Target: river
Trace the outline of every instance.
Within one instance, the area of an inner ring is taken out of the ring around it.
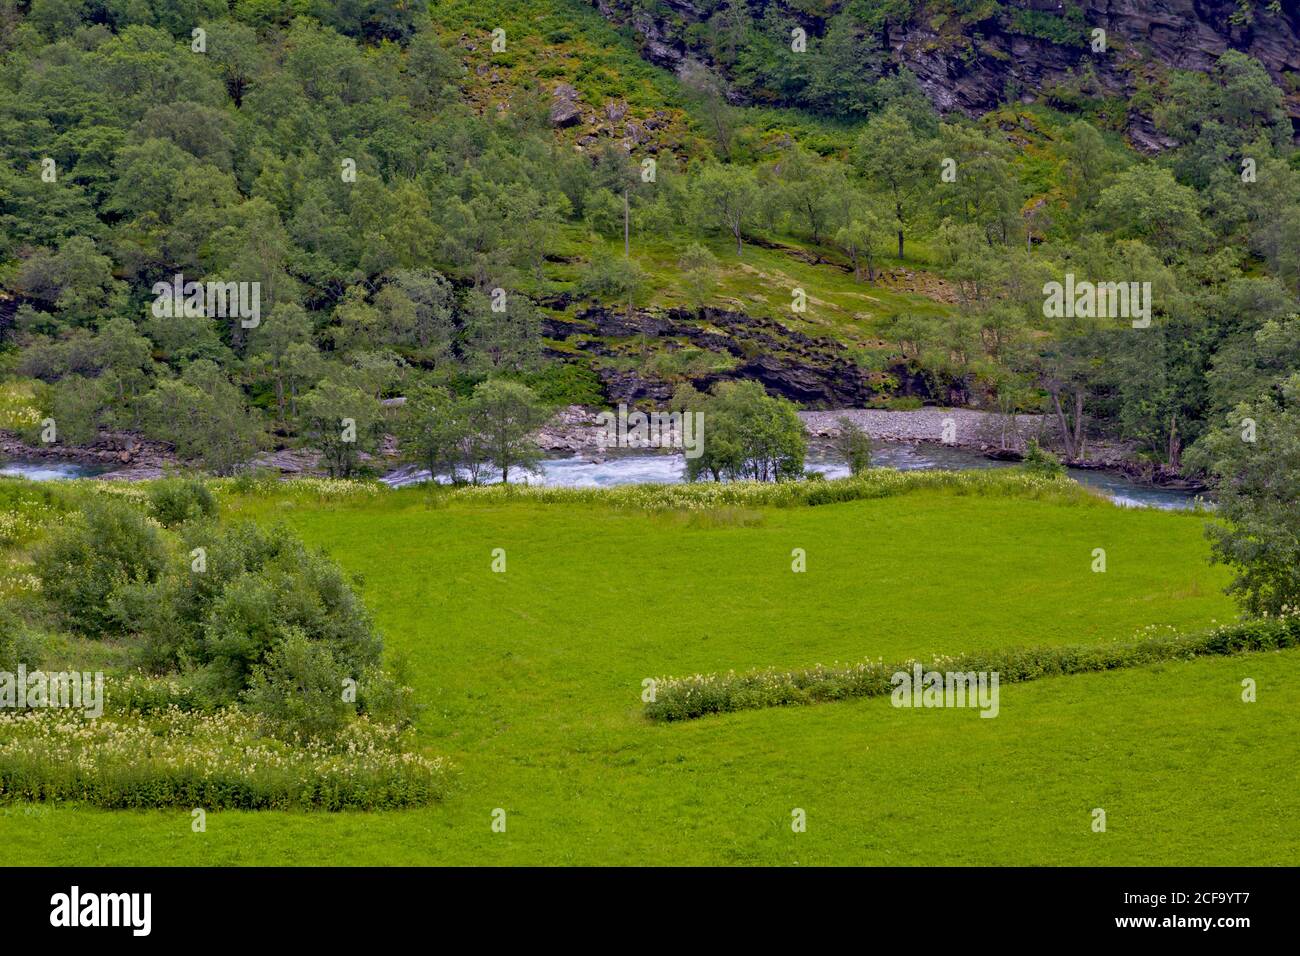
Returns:
[[[685,460],[678,454],[629,452],[611,452],[601,461],[579,456],[547,458],[543,462],[541,476],[528,476],[529,483],[564,487],[602,487],[640,483],[676,483],[684,480]],[[872,465],[905,470],[969,470],[1014,467],[1015,463],[992,460],[975,451],[953,446],[877,443],[873,446]],[[1097,489],[1120,505],[1132,507],[1151,507],[1174,510],[1194,508],[1196,498],[1191,492],[1143,485],[1117,473],[1069,468],[1070,476],[1081,483]],[[849,472],[845,465],[827,460],[814,452],[807,458],[806,471],[821,472],[826,478],[845,477]],[[427,480],[428,473],[407,468],[390,473],[382,479],[391,486],[398,487]]]
[[[684,480],[685,461],[680,455],[660,453],[617,452],[599,461],[580,456],[545,458],[540,476],[526,476],[529,483],[575,487],[602,487],[639,483],[675,483]],[[992,460],[974,451],[951,446],[877,443],[873,449],[873,465],[908,470],[942,469],[964,470],[1012,467],[1013,463]],[[1142,485],[1118,473],[1070,468],[1069,475],[1081,483],[1095,488],[1123,506],[1183,509],[1194,507],[1196,497],[1188,492]],[[9,460],[0,465],[0,475],[24,477],[36,481],[62,480],[92,476],[105,470],[63,462]],[[843,477],[848,473],[845,465],[827,460],[814,452],[807,461],[807,470],[821,473],[828,478]],[[408,468],[392,472],[381,479],[391,486],[398,487],[427,480],[427,473]]]
[[[83,477],[90,477],[105,470],[71,463],[44,461],[28,461],[9,459],[2,459],[0,463],[0,476],[21,477],[37,481],[65,480]]]

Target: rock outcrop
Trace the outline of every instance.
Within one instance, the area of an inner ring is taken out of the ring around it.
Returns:
[[[729,358],[730,369],[694,376],[689,381],[703,391],[722,381],[741,379],[759,380],[769,391],[811,408],[860,407],[883,395],[912,395],[930,400],[923,378],[911,374],[905,366],[889,370],[900,386],[886,393],[880,383],[883,377],[867,372],[844,343],[828,338],[815,337],[790,329],[775,320],[722,309],[706,308],[697,313],[680,308],[661,312],[639,310],[628,313],[595,306],[580,313],[575,320],[547,319],[544,335],[589,355],[615,360],[642,338],[681,342]],[[626,362],[594,362],[610,402],[664,401],[670,398],[678,382],[660,377],[640,365],[629,369]]]
[[[549,119],[554,126],[563,128],[577,125],[582,122],[582,112],[578,104],[578,91],[570,85],[565,83],[560,83],[554,88],[549,113]]]
[[[1005,100],[1010,92],[1024,100],[1051,99],[1062,89],[1077,88],[1089,95],[1129,98],[1154,71],[1171,68],[1205,71],[1229,48],[1257,58],[1285,93],[1292,122],[1300,131],[1300,4],[1287,0],[1272,8],[1265,2],[1252,3],[1245,13],[1237,0],[1007,0],[979,12],[950,10],[942,3],[915,3],[910,17],[900,23],[885,21],[870,43],[897,66],[911,71],[939,111],[981,115]],[[630,0],[591,0],[605,17],[635,30],[645,59],[680,72],[693,60],[711,62],[707,29],[699,29],[715,9],[683,0],[665,0],[657,14]],[[757,23],[769,14],[804,27],[813,45],[845,6],[845,0],[832,0],[814,12],[789,0],[749,0],[745,8]],[[1171,144],[1156,132],[1148,117],[1135,111],[1129,117],[1129,136],[1136,145],[1153,151]],[[1105,50],[1093,50],[1094,29],[1105,30]]]

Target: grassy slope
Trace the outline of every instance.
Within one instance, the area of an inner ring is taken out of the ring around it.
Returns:
[[[509,100],[516,91],[540,83],[548,93],[557,81],[573,85],[586,105],[598,109],[609,98],[624,98],[636,112],[663,109],[679,113],[684,104],[671,74],[642,60],[630,35],[617,30],[589,4],[579,0],[442,0],[429,6],[429,12],[443,37],[450,37],[470,72],[463,82],[471,100],[485,111]],[[505,52],[491,50],[492,31],[499,28],[506,32]]]
[[[809,264],[783,251],[747,243],[738,258],[733,240],[714,236],[701,242],[718,257],[717,286],[708,304],[780,320],[786,327],[812,335],[830,337],[851,345],[876,342],[881,332],[880,320],[905,311],[926,315],[950,313],[952,307],[919,295],[891,289],[882,284],[856,280],[851,272],[833,266]],[[666,237],[639,235],[633,237],[632,256],[646,273],[649,296],[644,304],[661,308],[688,307],[687,294],[678,286],[680,254],[698,238],[682,235]],[[601,249],[608,257],[622,256],[622,240],[602,240],[574,228],[566,251],[585,251],[588,257]],[[547,264],[547,272],[557,288],[572,287],[579,276],[579,267],[571,263]],[[798,315],[791,309],[792,289],[803,288],[808,295],[807,312]],[[786,236],[778,240],[789,249],[812,249]],[[831,248],[812,250],[844,263],[848,260]],[[878,259],[877,267],[896,268],[900,262],[891,256]],[[908,267],[919,267],[918,260],[908,259]]]
[[[117,813],[45,806],[0,807],[0,833],[23,862],[210,863],[937,863],[1278,863],[1294,857],[1299,840],[1283,823],[1300,808],[1300,797],[1279,756],[1290,750],[1300,690],[1293,653],[1190,663],[1006,687],[996,721],[960,711],[898,712],[879,700],[749,713],[659,728],[639,717],[639,680],[649,675],[996,646],[1125,638],[1145,623],[1196,625],[1229,614],[1220,572],[1205,566],[1200,521],[1168,514],[929,494],[824,507],[763,512],[757,526],[696,527],[678,517],[616,513],[601,508],[479,503],[427,508],[424,491],[410,490],[361,507],[245,504],[250,511],[278,513],[366,579],[366,596],[392,647],[410,656],[411,678],[429,708],[421,723],[421,743],[454,759],[463,771],[459,788],[444,807],[388,815],[211,814],[207,834],[191,834],[188,813]],[[1239,703],[1239,682],[1246,675],[1260,682],[1259,704]],[[1088,815],[1096,805],[1108,809],[1110,833],[1091,834]],[[809,811],[809,831],[796,837],[787,823],[795,805]],[[1109,573],[1088,571],[1092,547],[1108,548]],[[789,572],[792,547],[808,548],[809,573]],[[509,811],[508,833],[489,832],[493,807]],[[490,573],[490,550],[507,549],[509,572]]]
[[[592,6],[577,0],[450,0],[433,8],[434,15],[468,69],[462,84],[469,101],[486,113],[525,90],[537,88],[548,94],[558,81],[574,85],[584,106],[600,111],[610,101],[626,101],[631,119],[641,120],[659,110],[670,118],[670,126],[656,134],[658,144],[686,158],[699,159],[711,151],[673,75],[642,60],[631,37],[609,25]],[[713,305],[778,319],[790,328],[810,334],[831,336],[853,346],[875,343],[880,319],[904,311],[945,314],[950,307],[917,294],[894,291],[879,284],[858,282],[837,267],[805,263],[786,252],[749,245],[738,260],[733,242],[721,234],[705,241],[718,256],[720,267]],[[742,148],[764,156],[788,137],[844,155],[857,135],[852,128],[793,111],[747,108],[739,110]],[[696,237],[637,234],[632,237],[632,256],[647,273],[650,307],[673,307],[687,304],[679,282],[678,257]],[[611,256],[622,254],[622,239],[600,239],[579,224],[561,229],[555,251],[588,262],[598,249]],[[547,263],[543,283],[524,276],[524,290],[537,294],[572,288],[579,271],[578,263]],[[926,268],[925,244],[913,242],[906,262],[882,256],[880,267]],[[784,235],[777,240],[790,249],[823,255],[843,264],[845,257],[831,248],[814,248],[800,237]],[[790,310],[791,292],[799,286],[809,295],[809,311],[801,317]],[[507,31],[507,52],[493,55],[487,39],[495,26]],[[573,130],[556,132],[566,142],[578,134]],[[644,343],[650,352],[659,351],[659,342]]]

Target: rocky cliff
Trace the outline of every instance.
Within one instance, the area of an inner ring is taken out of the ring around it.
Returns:
[[[681,308],[664,311],[638,310],[630,314],[595,306],[570,319],[550,318],[545,322],[545,336],[589,358],[613,360],[593,363],[611,402],[667,401],[682,379],[661,377],[639,362],[619,361],[627,345],[650,339],[684,344],[735,359],[729,370],[687,377],[688,382],[705,392],[721,381],[744,379],[760,381],[768,390],[809,408],[863,407],[880,398],[912,397],[928,401],[967,402],[971,397],[963,391],[946,390],[936,395],[931,379],[906,362],[897,361],[878,374],[866,371],[845,344],[830,338],[805,335],[774,320],[722,309],[706,308],[696,313]],[[557,352],[555,357],[572,358],[571,353]]]
[[[1300,0],[956,0],[832,0],[816,6],[791,0],[744,0],[738,3],[753,31],[779,38],[795,24],[807,31],[809,52],[830,32],[853,30],[849,40],[861,60],[874,58],[911,71],[939,110],[980,115],[1010,97],[1068,105],[1070,97],[1109,98],[1125,103],[1168,68],[1205,71],[1229,48],[1258,58],[1285,93],[1292,121],[1300,131]],[[722,62],[716,38],[734,12],[725,0],[590,0],[609,19],[633,29],[648,60],[682,71],[692,59],[709,63],[726,73],[735,73],[734,62]],[[1140,108],[1120,115],[1136,145],[1151,149],[1164,144]],[[801,106],[799,91],[788,86],[763,97]],[[1096,29],[1105,30],[1105,51],[1094,50]]]

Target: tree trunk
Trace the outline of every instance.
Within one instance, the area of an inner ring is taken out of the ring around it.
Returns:
[[[1067,457],[1071,459],[1075,458],[1075,449],[1072,434],[1060,402],[1059,391],[1051,391],[1051,395],[1054,409],[1058,422]]]
[[[1082,458],[1084,450],[1083,423],[1084,394],[1081,387],[1075,391],[1074,430],[1074,443],[1078,457]]]

